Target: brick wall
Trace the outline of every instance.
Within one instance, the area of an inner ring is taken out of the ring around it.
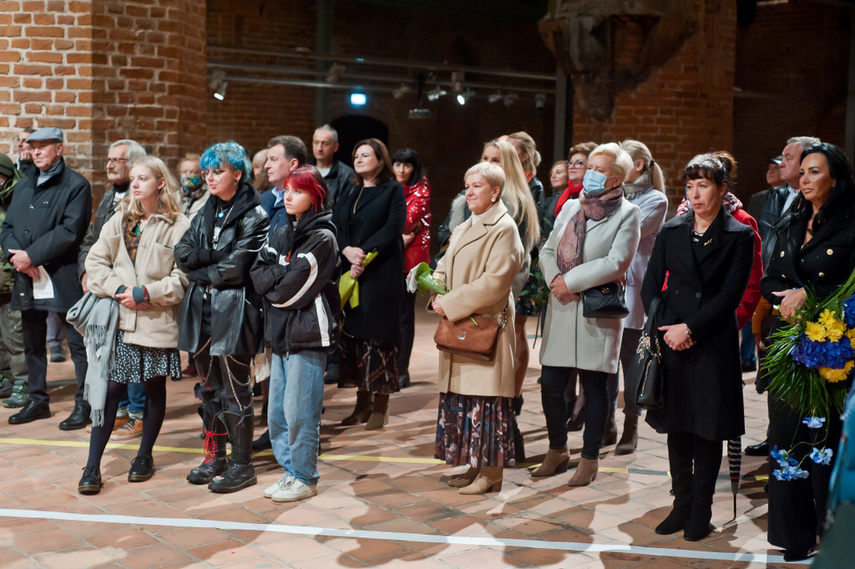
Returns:
[[[664,169],[671,206],[676,206],[682,197],[678,174],[690,158],[699,153],[717,149],[731,150],[733,143],[733,87],[735,64],[736,22],[736,0],[694,0],[697,31],[663,67],[653,73],[648,80],[631,93],[618,95],[612,118],[602,124],[583,118],[576,108],[573,137],[574,143],[592,140],[597,142],[620,141],[626,138],[636,138],[649,146],[656,162]]]
[[[140,0],[25,0],[0,2],[0,151],[15,153],[10,144],[22,127],[62,127],[66,139],[65,154],[70,164],[94,182],[96,203],[107,185],[102,163],[110,143],[123,137],[139,140],[148,150],[175,166],[185,147],[198,147],[205,134],[205,119],[205,4],[203,0],[164,0],[155,4]]]

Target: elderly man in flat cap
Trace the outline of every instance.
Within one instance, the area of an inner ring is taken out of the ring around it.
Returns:
[[[9,424],[21,424],[50,417],[50,412],[46,381],[47,360],[46,353],[46,320],[49,312],[56,312],[62,316],[78,386],[74,408],[70,416],[59,424],[61,430],[82,429],[90,422],[90,407],[82,395],[87,366],[86,352],[81,335],[65,321],[65,313],[84,295],[77,274],[77,261],[80,245],[91,220],[92,202],[90,184],[84,177],[68,168],[63,159],[63,134],[59,128],[41,128],[27,138],[27,143],[31,146],[33,161],[38,169],[37,178],[17,186],[0,233],[0,244],[17,271],[13,291],[11,308],[22,312],[23,335],[29,382],[29,402],[21,411],[9,418]]]

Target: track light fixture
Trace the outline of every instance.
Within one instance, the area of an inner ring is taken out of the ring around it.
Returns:
[[[461,106],[465,105],[474,94],[471,90],[472,89],[468,89],[464,92],[460,93],[456,96],[458,102]]]
[[[546,99],[546,95],[543,93],[536,93],[534,99],[535,109],[540,110],[545,108]]]
[[[488,102],[492,104],[501,101],[503,98],[503,94],[499,91],[496,92],[489,95],[488,96]]]
[[[209,88],[214,92],[213,94],[214,98],[221,101],[225,99],[226,93],[227,83],[225,80],[225,72],[221,69],[215,69],[211,74],[209,84]]]
[[[436,101],[441,97],[447,95],[447,92],[438,85],[435,88],[427,92],[427,96],[429,101]]]

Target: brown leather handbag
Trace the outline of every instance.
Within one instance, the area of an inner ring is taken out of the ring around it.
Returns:
[[[451,321],[443,316],[440,320],[434,338],[438,350],[449,353],[483,361],[492,361],[495,357],[496,349],[499,335],[507,322],[507,305],[498,319],[485,315],[478,314],[455,321]]]

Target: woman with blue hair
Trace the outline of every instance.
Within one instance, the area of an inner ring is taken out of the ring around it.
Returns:
[[[174,250],[179,265],[189,272],[190,284],[181,309],[179,349],[193,353],[202,378],[201,391],[205,437],[205,457],[201,465],[193,469],[187,477],[192,484],[208,484],[209,489],[218,493],[233,492],[257,483],[250,456],[253,433],[252,395],[250,385],[250,361],[260,351],[263,331],[262,299],[255,294],[248,273],[260,249],[265,245],[269,226],[268,216],[260,206],[261,198],[249,181],[250,166],[243,148],[234,142],[214,144],[204,152],[200,161],[203,177],[212,195],[193,220],[190,227]],[[232,444],[231,460],[226,462],[226,441]]]

